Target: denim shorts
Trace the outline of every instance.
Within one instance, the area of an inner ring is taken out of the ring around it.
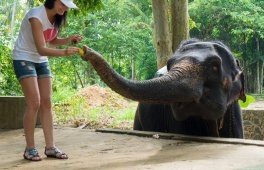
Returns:
[[[39,63],[35,63],[30,61],[20,60],[13,60],[13,65],[16,76],[18,80],[20,80],[24,78],[31,77],[43,78],[46,77],[51,77],[51,73],[49,63],[47,62]]]

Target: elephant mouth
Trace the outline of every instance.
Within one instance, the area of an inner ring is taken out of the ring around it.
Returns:
[[[227,107],[226,105],[222,104],[208,98],[200,98],[202,99],[197,102],[195,101],[186,103],[184,102],[175,103],[171,104],[172,110],[173,110],[173,114],[176,120],[184,120],[191,116],[198,116],[204,118],[202,119],[211,120],[216,120],[223,116],[226,111]]]
[[[227,104],[225,103],[220,102],[222,103],[220,103],[214,100],[212,100],[208,98],[204,98],[204,100],[202,97],[201,102],[201,106],[205,111],[206,114],[205,114],[204,118],[207,119],[207,118],[216,120],[217,119],[223,116],[225,113],[227,109]]]

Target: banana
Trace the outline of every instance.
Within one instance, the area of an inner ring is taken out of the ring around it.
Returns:
[[[84,55],[84,50],[83,49],[79,49],[79,53],[81,57],[82,56]]]

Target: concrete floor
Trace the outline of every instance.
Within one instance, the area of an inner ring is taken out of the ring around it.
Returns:
[[[22,156],[25,144],[22,129],[16,130],[0,130],[0,169],[22,169],[29,170],[33,169],[42,170],[48,170],[61,169],[66,170],[70,169],[101,170],[115,169],[120,170],[142,170],[146,169],[151,170],[227,170],[264,170],[264,141],[245,140],[216,138],[206,138],[186,136],[181,135],[156,133],[133,131],[127,131],[107,129],[100,129],[96,131],[92,130],[56,127],[55,132],[55,137],[57,142],[56,145],[69,155],[69,160],[61,160],[46,158],[43,153],[44,143],[42,130],[37,127],[35,135],[36,139],[36,145],[43,159],[41,162],[32,162],[24,160]]]

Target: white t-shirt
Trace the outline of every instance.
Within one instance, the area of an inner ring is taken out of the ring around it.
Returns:
[[[45,62],[49,61],[48,60],[47,56],[40,56],[38,52],[37,53],[36,45],[35,45],[32,33],[31,25],[29,21],[30,18],[36,18],[41,22],[43,29],[43,35],[45,39],[45,42],[48,42],[52,40],[57,36],[58,32],[56,28],[51,24],[47,16],[47,14],[44,6],[43,5],[32,9],[28,11],[23,20],[21,26],[19,34],[17,39],[15,45],[13,52],[12,57],[15,60],[25,60],[37,63]]]

